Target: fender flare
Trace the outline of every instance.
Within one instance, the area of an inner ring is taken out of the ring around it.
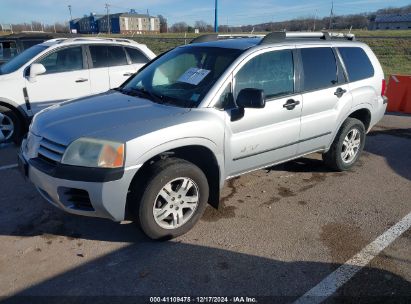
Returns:
[[[369,103],[360,103],[362,104],[357,104],[357,105],[351,108],[347,115],[344,116],[344,119],[343,119],[339,122],[337,127],[334,132],[332,139],[329,145],[325,151],[326,152],[328,151],[334,141],[336,136],[342,125],[347,119],[353,113],[359,110],[365,109],[369,111],[371,114],[373,109],[371,104]],[[367,129],[366,132],[368,131]]]
[[[183,138],[173,139],[167,142],[158,145],[153,147],[138,157],[133,163],[140,167],[146,163],[146,162],[154,157],[170,150],[191,146],[200,146],[205,148],[209,150],[213,155],[216,161],[219,170],[220,184],[220,189],[223,187],[225,179],[224,153],[223,149],[219,150],[217,144],[213,141],[207,138],[201,137],[185,137]],[[131,165],[132,168],[135,165]]]
[[[0,97],[0,105],[5,106],[12,109],[12,110],[16,110],[18,114],[20,114],[24,121],[22,122],[24,123],[27,125],[28,125],[32,117],[28,115],[27,111],[23,108],[23,105],[19,105],[13,101],[3,97]]]

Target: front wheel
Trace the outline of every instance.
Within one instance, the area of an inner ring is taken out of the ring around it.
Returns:
[[[6,143],[13,142],[17,143],[21,140],[22,132],[22,125],[19,118],[14,111],[4,106],[0,106],[0,143]]]
[[[350,169],[357,161],[364,147],[365,141],[365,129],[364,125],[360,120],[353,118],[348,118],[341,127],[329,151],[323,154],[323,159],[326,165],[335,170],[340,171],[344,171]]]
[[[141,198],[138,204],[138,218],[140,226],[147,236],[153,239],[168,239],[176,237],[189,231],[201,217],[205,209],[208,200],[209,190],[207,179],[201,169],[191,163],[180,159],[172,158],[159,161],[154,164],[146,183],[142,192]],[[139,187],[137,183],[134,187]]]

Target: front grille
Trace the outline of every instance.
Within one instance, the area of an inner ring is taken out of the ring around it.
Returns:
[[[51,164],[56,164],[61,162],[64,153],[67,147],[63,145],[50,140],[45,138],[42,138],[40,142],[39,148],[38,151],[38,157],[43,160]]]

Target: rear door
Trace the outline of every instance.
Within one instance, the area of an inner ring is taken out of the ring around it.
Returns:
[[[129,63],[124,47],[120,46],[110,45],[108,48],[109,75],[110,83],[110,89],[117,88],[126,80],[132,75],[136,72],[135,67]]]
[[[352,102],[352,97],[348,87],[347,81],[335,50],[328,46],[313,46],[299,49],[300,69],[301,76],[300,89],[302,93],[303,106],[302,108],[300,141],[297,154],[303,154],[327,148],[338,129],[338,121],[349,112]]]
[[[36,76],[34,80],[30,80],[26,77],[26,85],[29,98],[34,113],[35,113],[46,107],[62,101],[89,95],[90,93],[89,71],[82,46],[74,46],[58,49],[35,62],[43,64],[47,71],[44,74]]]
[[[107,45],[99,44],[93,44],[88,46],[88,53],[90,69],[90,79],[91,93],[94,94],[101,93],[109,90],[110,88],[109,66],[108,53]]]

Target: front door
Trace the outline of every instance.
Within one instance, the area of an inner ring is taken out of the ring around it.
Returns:
[[[43,64],[46,69],[45,73],[41,75],[37,75],[33,80],[26,78],[26,84],[28,96],[34,113],[39,111],[58,102],[79,97],[85,96],[90,94],[89,70],[83,60],[83,51],[81,46],[62,48],[54,52],[36,62]]]
[[[294,157],[297,151],[300,129],[301,102],[302,98],[300,94],[295,93],[294,54],[293,50],[285,49],[281,50],[269,51],[266,50],[255,54],[234,72],[234,88],[233,93],[234,101],[242,89],[249,88],[263,89],[266,97],[266,104],[264,108],[258,109],[245,109],[244,116],[232,122],[233,113],[237,110],[227,110],[227,119],[226,150],[227,175],[231,176],[259,168]]]

